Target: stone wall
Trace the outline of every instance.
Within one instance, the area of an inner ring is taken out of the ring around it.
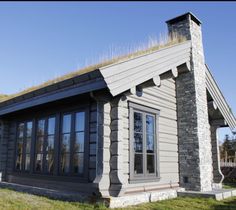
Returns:
[[[207,191],[212,189],[212,159],[210,133],[210,129],[208,117],[208,112],[205,79],[205,63],[202,42],[201,26],[199,21],[192,15],[188,13],[181,18],[177,18],[168,23],[168,28],[170,33],[175,33],[180,34],[192,42],[191,71],[178,76],[176,80],[177,101],[178,117],[179,152],[180,181],[180,185],[188,190]]]

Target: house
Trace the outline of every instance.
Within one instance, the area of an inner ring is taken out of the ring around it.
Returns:
[[[166,22],[171,36],[177,34],[186,40],[159,49],[141,53],[135,56],[94,67],[71,77],[3,100],[0,104],[0,116],[1,122],[0,135],[0,161],[1,181],[0,186],[31,187],[36,190],[46,189],[61,193],[66,192],[81,196],[99,196],[109,201],[111,207],[122,206],[175,197],[177,192],[184,191],[208,192],[216,188],[220,189],[223,177],[219,165],[219,150],[216,130],[220,127],[229,126],[233,131],[236,126],[236,120],[205,62],[202,42],[201,23],[193,14],[187,13]]]

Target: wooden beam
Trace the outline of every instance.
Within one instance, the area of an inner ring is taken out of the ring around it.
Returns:
[[[136,86],[135,86],[130,89],[130,93],[133,95],[136,95]]]
[[[178,72],[177,67],[173,67],[171,70],[172,73],[174,78],[176,78],[178,76]]]
[[[159,75],[158,75],[154,77],[153,76],[153,81],[156,86],[159,87],[161,86],[161,79]]]
[[[178,71],[179,74],[191,71],[191,66],[190,61],[186,62],[184,64],[180,65],[177,67]]]
[[[216,109],[218,108],[216,103],[212,100],[213,101],[209,101],[208,104],[208,108],[211,109],[213,108],[214,110],[218,110]]]

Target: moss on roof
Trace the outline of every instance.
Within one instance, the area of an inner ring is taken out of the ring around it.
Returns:
[[[147,44],[142,47],[137,48],[131,52],[113,57],[109,56],[111,57],[108,59],[104,59],[96,64],[90,65],[78,70],[69,73],[59,77],[47,81],[39,85],[33,86],[17,93],[9,95],[2,95],[0,93],[0,102],[3,102],[14,98],[34,91],[60,82],[83,74],[91,72],[102,67],[121,62],[143,55],[150,53],[151,53],[160,49],[167,47],[186,41],[186,38],[177,34],[172,34],[172,38],[168,37],[163,38],[166,40],[160,42],[156,39]]]

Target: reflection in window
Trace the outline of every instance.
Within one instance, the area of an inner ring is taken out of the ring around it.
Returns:
[[[137,105],[138,106],[137,110],[131,106],[131,113],[133,121],[132,123],[133,131],[132,129],[133,150],[131,158],[133,163],[133,173],[135,177],[143,178],[151,175],[155,175],[156,169],[156,150],[155,146],[156,136],[156,123],[156,115],[148,112],[144,112],[145,108],[144,107],[142,111],[142,107]],[[154,111],[154,113],[158,113],[156,112]]]
[[[54,150],[55,136],[55,117],[49,117],[51,118],[41,119],[37,121],[37,126],[36,147],[36,152],[35,167],[35,171],[38,172],[44,172],[50,174],[52,174],[54,169],[54,158],[55,154]]]
[[[61,169],[62,173],[69,173],[70,169],[70,152],[71,144],[70,146],[71,136],[71,114],[66,114],[68,115],[64,115],[63,118],[62,127],[63,127],[62,131],[62,135],[61,152]]]
[[[18,126],[18,130],[17,134],[18,132],[17,143],[17,149],[16,154],[17,152],[16,159],[16,169],[18,170],[22,170],[22,166],[23,150],[23,145],[24,129],[24,123],[20,123]]]
[[[20,170],[29,171],[30,169],[30,155],[31,151],[32,133],[32,122],[31,121],[24,123],[19,123],[18,125],[17,138],[17,142],[16,161],[16,170]]]
[[[77,112],[75,115],[75,141],[74,145],[73,162],[73,173],[77,174],[81,174],[83,173],[84,151],[84,144],[85,126],[85,113],[83,112]]]
[[[85,112],[77,112],[75,113],[67,114],[63,116],[62,126],[61,141],[61,171],[62,173],[79,175],[83,174],[84,168],[84,151],[85,129]]]
[[[46,172],[49,173],[53,173],[54,167],[54,152],[55,134],[55,117],[52,117],[48,119],[48,127],[46,141],[46,146],[45,157],[46,155],[45,164]]]
[[[45,127],[46,120],[44,119],[40,119],[42,120],[38,120],[37,124],[37,128],[36,145],[36,152],[35,167],[35,171],[38,172],[42,172],[43,170],[43,151],[44,149]]]

